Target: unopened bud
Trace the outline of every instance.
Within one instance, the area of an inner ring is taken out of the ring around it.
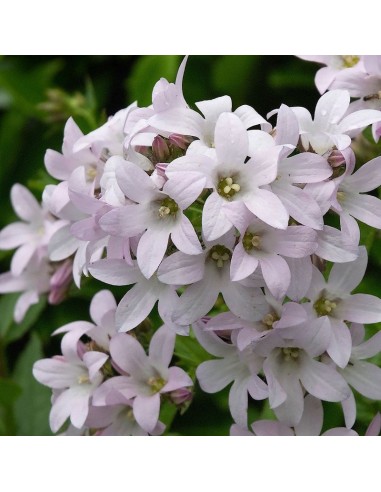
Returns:
[[[179,388],[179,389],[172,391],[169,395],[170,399],[175,405],[183,407],[184,411],[189,405],[193,398],[193,392],[188,388]]]
[[[153,141],[152,147],[152,151],[155,158],[156,162],[164,162],[168,159],[169,155],[169,149],[167,144],[165,140],[160,136],[156,136]]]
[[[48,302],[53,305],[59,304],[66,298],[67,292],[72,282],[72,260],[68,259],[58,268],[52,276],[50,280],[50,291],[48,299]]]
[[[168,139],[171,144],[184,150],[188,147],[193,140],[193,137],[186,136],[177,134],[171,134]]]
[[[160,163],[155,166],[156,173],[157,171],[158,176],[165,178],[167,178],[166,173],[165,175],[166,169],[168,164],[164,163]]]
[[[329,156],[328,158],[328,162],[331,167],[334,168],[347,164],[343,154],[338,150],[333,150]]]

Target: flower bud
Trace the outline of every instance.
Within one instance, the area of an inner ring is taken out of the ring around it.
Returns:
[[[50,291],[48,299],[48,302],[53,305],[61,303],[66,297],[67,292],[71,284],[72,280],[72,260],[69,259],[62,263],[52,276],[50,280]]]

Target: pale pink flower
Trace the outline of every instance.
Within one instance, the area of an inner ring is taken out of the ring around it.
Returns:
[[[143,348],[135,338],[127,334],[118,334],[110,341],[110,353],[113,360],[116,364],[126,375],[110,379],[100,387],[94,396],[94,405],[99,405],[109,404],[110,398],[114,403],[118,398],[118,393],[128,399],[133,399],[132,408],[134,417],[138,424],[147,432],[152,432],[158,424],[161,396],[176,389],[193,385],[192,379],[180,368],[173,366],[169,367],[173,354],[176,334],[170,329],[164,325],[156,331],[151,340],[149,350],[149,355],[146,354]]]

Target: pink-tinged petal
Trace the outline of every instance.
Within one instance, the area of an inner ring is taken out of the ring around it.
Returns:
[[[71,235],[70,230],[70,224],[59,229],[51,238],[48,245],[49,257],[52,261],[60,261],[69,257],[78,249],[80,241],[76,238]]]
[[[323,316],[312,320],[311,319],[305,328],[305,333],[303,337],[303,346],[306,351],[311,357],[315,357],[319,356],[324,352],[325,352],[330,342],[332,334],[331,321],[330,323],[331,318],[327,316]]]
[[[42,212],[39,204],[36,199],[32,194],[27,188],[20,184],[14,184],[11,190],[11,196],[10,196],[13,208],[16,214],[22,219],[28,222],[31,222],[35,220],[40,220]]]
[[[117,305],[114,297],[112,293],[108,290],[102,290],[97,293],[93,298],[90,305],[90,315],[93,321],[99,326],[101,326],[103,317],[107,312],[116,310]]]
[[[220,391],[233,381],[235,378],[236,371],[240,364],[236,357],[230,357],[230,358],[211,360],[202,363],[197,367],[196,375],[202,390],[208,393],[215,393]]]
[[[276,371],[276,367],[274,367],[274,363],[271,356],[266,360],[263,365],[263,369],[266,379],[268,387],[270,408],[274,408],[278,407],[285,402],[287,398],[287,394],[285,390],[280,384],[277,378],[276,374],[274,374],[274,368]]]
[[[146,318],[149,316],[159,296],[156,286],[150,285],[145,282],[140,282],[127,292],[120,302],[116,312],[116,326],[118,331],[125,332],[134,328]]]
[[[124,237],[133,237],[143,232],[147,226],[147,210],[143,207],[139,205],[127,205],[123,207],[115,209],[107,213],[99,220],[99,224],[102,229],[109,234]]]
[[[334,429],[330,429],[322,434],[322,436],[349,436],[358,436],[357,432],[351,429],[345,428],[332,428]]]
[[[251,397],[256,400],[262,400],[268,398],[269,394],[268,386],[267,386],[265,382],[256,375],[251,375],[251,376],[247,384],[247,389]]]
[[[346,235],[341,231],[329,226],[324,226],[323,230],[318,233],[317,237],[318,243],[318,247],[315,253],[322,258],[334,262],[340,263],[353,262],[358,256],[358,245],[353,243],[352,237]]]
[[[301,305],[293,302],[288,302],[283,305],[282,313],[280,319],[274,323],[273,327],[279,329],[298,325],[303,322],[307,321],[308,317],[306,312]]]
[[[249,436],[253,437],[253,434],[247,429],[242,427],[237,424],[233,424],[230,429],[230,436]]]
[[[282,422],[266,420],[261,420],[253,423],[252,428],[254,432],[257,436],[293,436],[295,435],[291,428]]]
[[[224,205],[224,213],[227,218],[238,230],[242,234],[244,234],[247,227],[250,222],[253,218],[253,215],[249,211],[243,202],[239,201],[233,201]]]
[[[212,331],[230,329],[239,329],[244,326],[244,322],[239,318],[230,312],[225,312],[217,315],[213,317],[206,323],[205,328],[206,331]]]
[[[72,396],[69,390],[65,390],[64,392],[60,394],[54,402],[49,417],[49,422],[52,432],[56,433],[62,426],[70,415],[73,407],[73,403]]]
[[[71,225],[70,229],[70,233],[75,237],[81,240],[88,241],[97,240],[102,238],[106,236],[106,232],[100,228],[96,222],[94,217],[89,217],[89,218],[81,220]]]
[[[333,194],[336,197],[337,186],[335,186],[335,182],[333,180],[320,183],[310,183],[305,186],[303,190],[306,193],[312,198],[314,199],[319,206],[323,215],[331,208],[333,199]]]
[[[376,110],[366,109],[351,113],[342,120],[338,126],[340,132],[345,133],[349,132],[353,130],[358,130],[364,128],[369,125],[373,123],[377,122],[381,120],[381,112]]]
[[[300,380],[307,391],[317,398],[326,401],[341,401],[347,398],[350,394],[350,390],[342,376],[331,367],[313,359],[302,353],[298,356],[302,359],[300,369]]]
[[[62,389],[67,388],[77,383],[78,378],[85,372],[82,366],[71,365],[64,360],[51,358],[53,359],[43,359],[36,362],[33,367],[33,376],[42,384],[51,388],[58,389]]]
[[[274,191],[281,201],[290,216],[300,223],[318,230],[323,228],[323,214],[317,202],[310,195],[300,188],[284,183],[275,183],[272,187]]]
[[[282,386],[286,392],[287,398],[284,403],[274,408],[274,412],[279,420],[290,426],[295,426],[300,420],[302,416],[304,404],[303,395],[303,391],[299,381],[294,375],[288,375],[282,379],[281,382]]]
[[[303,415],[301,420],[295,427],[295,434],[298,436],[319,436],[323,425],[323,419],[324,415],[322,403],[319,399],[316,398],[311,395],[307,395],[304,400],[304,410]]]
[[[320,182],[328,178],[332,175],[332,169],[328,164],[326,159],[319,155],[308,152],[305,152],[283,160],[279,165],[279,170],[283,178],[283,176],[293,183],[309,183]]]
[[[148,229],[140,239],[137,250],[137,261],[141,271],[146,278],[150,278],[155,272],[163,259],[168,245],[169,235],[168,230],[158,230]]]
[[[326,134],[337,148],[339,150],[344,150],[348,148],[351,144],[351,137],[347,135],[336,134],[330,133],[326,133]]]
[[[350,238],[353,244],[359,244],[360,240],[360,230],[357,221],[350,215],[344,212],[340,212],[340,227],[343,233]]]
[[[129,285],[137,282],[142,279],[142,276],[139,268],[137,265],[131,266],[124,260],[112,259],[103,259],[93,263],[87,268],[93,277],[105,283],[112,285],[119,285],[117,286]]]
[[[149,125],[161,131],[185,135],[191,135],[202,139],[204,124],[204,120],[200,114],[188,108],[182,108],[176,107],[152,116],[148,121]]]
[[[17,249],[12,258],[11,263],[11,273],[16,276],[19,276],[23,272],[30,262],[36,250],[36,245],[32,243],[27,243]]]
[[[247,134],[249,141],[249,146],[248,155],[251,157],[255,156],[259,152],[270,149],[274,148],[276,144],[274,138],[269,134],[264,131],[258,130],[248,130]]]
[[[275,255],[270,255],[272,256],[260,258],[260,263],[263,276],[267,286],[274,297],[278,299],[283,298],[286,293],[291,281],[291,274],[287,263],[281,256]]]
[[[365,397],[377,400],[381,400],[381,369],[375,365],[364,361],[357,361],[352,365],[348,365],[345,369],[341,371],[342,375],[345,377],[346,381]]]
[[[186,325],[194,322],[207,314],[213,307],[217,299],[220,288],[218,281],[218,277],[209,270],[201,281],[195,283],[189,286],[179,299],[178,306],[175,307],[173,315],[173,321],[181,325]]]
[[[291,107],[292,110],[296,116],[298,120],[299,126],[299,133],[301,133],[310,132],[313,127],[312,117],[309,111],[306,109],[302,107]],[[308,140],[306,146],[304,142],[303,141],[303,145],[307,151],[308,149]]]
[[[87,367],[89,372],[89,378],[91,382],[99,375],[99,371],[102,367],[109,357],[108,354],[103,353],[95,351],[88,351],[83,356],[83,360]]]
[[[148,380],[151,375],[151,367],[147,356],[141,344],[131,335],[119,333],[113,337],[110,342],[110,353],[113,360],[120,368],[135,379],[146,379]]]
[[[239,117],[232,113],[225,112],[220,115],[216,123],[214,140],[216,152],[219,162],[231,165],[238,165],[244,162],[248,154],[248,137],[244,126]]]
[[[381,414],[378,412],[372,420],[367,429],[365,436],[379,436],[381,429]]]
[[[297,258],[299,259],[288,258],[286,260],[290,270],[291,274],[291,282],[289,287],[287,291],[287,296],[294,301],[298,301],[302,299],[306,294],[310,286],[312,277],[312,263],[310,257],[304,258]]]
[[[381,157],[376,157],[378,158],[373,159],[359,168],[355,173],[345,178],[345,186],[349,186],[353,190],[357,192],[368,192],[380,186],[381,184]]]
[[[342,321],[338,319],[332,318],[330,320],[332,329],[331,338],[327,350],[328,353],[332,359],[339,367],[344,368],[348,363],[351,353],[352,345],[352,341],[349,330],[346,324]]]
[[[127,399],[135,397],[139,393],[141,389],[138,384],[134,382],[132,378],[124,376],[115,376],[102,383],[94,392],[92,398],[92,404],[95,406],[101,406],[123,404],[125,405]]]
[[[39,299],[39,294],[35,291],[31,290],[21,294],[16,303],[14,310],[14,319],[16,323],[20,323],[23,319],[30,306],[38,303]]]
[[[137,203],[150,201],[157,194],[158,190],[154,182],[150,178],[147,173],[135,164],[129,162],[118,156],[114,156],[109,159],[116,162],[116,173],[117,181],[119,186],[126,196]]]
[[[318,125],[319,129],[324,130],[329,128],[331,124],[337,124],[347,111],[350,101],[350,97],[348,91],[336,90],[332,90],[323,95],[319,100],[316,106],[314,121],[316,125]],[[343,131],[340,133],[344,133],[344,129]]]
[[[227,357],[231,356],[236,353],[236,348],[232,345],[225,342],[213,332],[209,332],[205,331],[205,327],[204,323],[200,321],[193,324],[193,328],[195,335],[201,346],[211,354],[217,357]]]
[[[133,410],[134,416],[137,422],[142,428],[148,432],[151,432],[156,426],[158,422],[160,409],[160,393],[155,394],[150,396],[146,396],[140,395],[136,396],[133,403]]]
[[[260,219],[266,223],[276,228],[282,229],[286,229],[288,225],[289,215],[279,198],[273,193],[267,190],[257,188],[252,194],[250,198],[248,197],[244,200],[245,204],[250,211]]]
[[[348,429],[350,429],[354,424],[356,420],[356,402],[353,393],[351,392],[349,397],[341,402],[342,407],[344,416],[345,424]]]
[[[315,84],[320,94],[322,94],[327,91],[327,90],[334,80],[337,73],[337,69],[327,66],[328,67],[323,67],[319,70],[317,72],[315,76]]]
[[[169,368],[168,373],[168,381],[166,385],[161,389],[161,393],[165,393],[179,389],[188,387],[193,386],[193,382],[189,375],[182,369],[174,366]]]
[[[205,260],[205,255],[202,254],[198,255],[188,255],[181,252],[177,252],[163,260],[158,270],[158,277],[161,282],[172,285],[185,285],[194,283],[201,280],[204,276]]]
[[[353,349],[354,349],[363,342],[363,341],[365,337],[365,329],[363,324],[353,323],[351,323],[350,330],[352,339]]]
[[[149,350],[149,354],[150,362],[154,364],[158,369],[166,369],[169,367],[173,354],[176,336],[175,332],[164,325],[155,332],[151,340]]]
[[[381,230],[381,200],[373,196],[349,192],[344,192],[344,197],[341,203],[343,210],[347,212],[362,222]]]
[[[239,425],[246,426],[247,422],[248,399],[247,386],[248,380],[248,376],[245,378],[239,378],[235,380],[230,390],[229,395],[229,407],[231,414],[233,418]]]
[[[235,248],[232,255],[230,273],[232,281],[238,281],[244,279],[250,275],[254,272],[258,265],[258,259],[251,255],[246,252],[241,242],[239,242]]]
[[[252,184],[259,187],[271,183],[276,179],[278,170],[278,164],[281,147],[273,147],[273,148],[257,151],[253,157],[246,163],[246,169],[250,171],[251,174],[250,179]]]
[[[16,248],[17,247],[32,240],[34,235],[31,232],[30,226],[24,223],[20,222],[15,222],[3,228],[0,232],[0,249],[4,249],[4,250]]]
[[[276,128],[275,141],[277,145],[286,145],[290,144],[296,146],[298,141],[299,135],[299,126],[298,121],[293,111],[289,107],[284,104],[282,104],[279,109],[277,117],[277,123]]]
[[[381,332],[375,333],[375,335],[364,342],[358,345],[353,347],[352,352],[352,358],[360,360],[369,358],[374,356],[378,354],[381,350]],[[354,324],[351,325],[351,331],[353,330]]]
[[[163,192],[173,198],[182,210],[188,208],[191,204],[195,202],[206,186],[207,181],[207,177],[201,174],[195,173],[189,181],[183,179],[183,173],[179,173],[175,174],[164,184]]]
[[[196,233],[192,224],[188,218],[184,215],[182,215],[181,220],[171,232],[171,238],[176,247],[182,252],[191,255],[198,255],[202,252],[202,248],[199,241]]]
[[[175,178],[177,176],[181,176],[181,181],[191,186],[194,181],[198,181],[203,178],[207,177],[206,188],[213,187],[213,183],[210,176],[218,164],[210,158],[201,154],[187,154],[186,156],[178,158],[171,162],[167,167],[165,173],[169,179]]]
[[[227,281],[228,275],[225,275],[225,280],[220,287],[225,302],[231,311],[237,316],[249,321],[259,321],[268,311],[268,305],[266,299],[260,290],[246,287],[238,282]]]
[[[310,255],[317,249],[316,234],[314,230],[304,226],[290,226],[284,231],[273,231],[272,236],[274,239],[273,252],[282,255],[293,258],[302,258]]]
[[[271,129],[271,125],[258,113],[251,107],[247,105],[243,105],[235,109],[234,114],[238,116],[244,125],[246,129],[248,129],[254,126],[261,125],[266,131]]]
[[[335,316],[340,319],[366,324],[371,323],[377,323],[381,321],[381,299],[371,295],[363,294],[354,294],[345,299],[341,300],[338,304],[335,310]]]
[[[213,192],[207,199],[204,205],[202,216],[202,227],[203,233],[208,241],[212,241],[219,238],[231,229],[233,225],[224,213],[224,206],[225,200],[220,197],[217,192]]]
[[[353,291],[360,283],[364,276],[366,270],[368,258],[366,247],[362,246],[359,249],[359,254],[356,260],[351,262],[346,263],[334,264],[330,272],[328,284],[329,290],[337,294],[347,294]]]

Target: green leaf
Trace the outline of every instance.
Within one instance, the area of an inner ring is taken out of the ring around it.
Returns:
[[[19,397],[22,391],[20,387],[13,381],[9,379],[0,378],[0,405],[5,406],[9,406],[13,404],[15,400]]]
[[[43,386],[34,379],[32,372],[32,367],[35,362],[43,357],[41,342],[36,334],[32,334],[30,341],[18,360],[14,372],[14,380],[22,388],[22,393],[15,403],[14,408],[14,414],[16,425],[16,435],[32,436],[51,435],[49,424],[49,414],[51,406],[51,390]]]
[[[170,82],[174,81],[179,66],[180,58],[178,55],[167,55],[163,56],[153,55],[148,55],[138,59],[133,68],[130,77],[127,79],[126,84],[129,94],[129,99],[138,101],[139,105],[144,106],[149,106],[152,102],[152,91],[155,84],[161,78],[165,78]]]
[[[194,337],[190,336],[177,336],[176,338],[175,349],[174,353],[180,360],[180,364],[190,369],[195,369],[198,365],[207,360],[211,359],[210,355],[199,343]]]
[[[251,87],[247,82],[257,66],[259,60],[259,56],[234,56],[228,55],[230,56],[223,56],[217,59],[213,67],[212,76],[212,81],[215,88],[222,94],[228,94],[234,100],[234,106],[238,106],[246,102],[247,94]]]
[[[13,323],[13,318],[14,308],[18,298],[20,294],[16,293],[11,293],[13,294],[2,295],[0,299],[0,311],[1,315],[0,324],[0,339],[6,338],[5,337]]]

